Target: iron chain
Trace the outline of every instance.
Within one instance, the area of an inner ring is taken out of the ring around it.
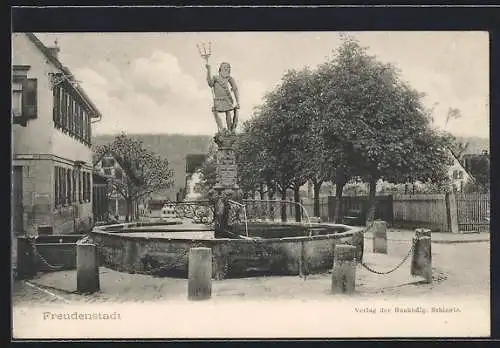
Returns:
[[[37,249],[34,241],[30,242],[31,245],[34,253],[49,269],[54,270],[61,270],[64,266],[65,265],[60,265],[56,266],[52,265],[41,255]]]
[[[416,242],[415,240],[414,240],[407,255],[402,259],[402,261],[393,268],[391,270],[383,272],[375,270],[367,265],[363,262],[360,262],[361,266],[368,270],[369,271],[376,274],[383,275],[389,274],[395,271],[401,267],[407,260],[410,256],[414,250]]]

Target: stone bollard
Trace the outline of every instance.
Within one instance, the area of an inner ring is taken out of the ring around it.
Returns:
[[[427,283],[432,283],[432,267],[431,236],[431,230],[427,229],[416,229],[414,239],[413,238],[414,248],[412,257],[411,268],[411,276],[420,276],[424,277]]]
[[[378,220],[374,221],[372,226],[373,240],[373,252],[378,253],[387,254],[387,224],[385,221]]]
[[[211,298],[212,284],[211,285],[212,275],[212,252],[211,248],[199,247],[189,249],[188,274],[188,300],[203,300]]]
[[[332,293],[345,293],[349,294],[354,292],[355,288],[356,254],[356,247],[349,245],[335,245],[334,252],[334,258],[332,276]]]
[[[78,241],[76,244],[76,253],[77,275],[77,291],[80,293],[93,293],[100,290],[99,265],[97,254],[97,248],[95,244]]]
[[[16,273],[16,279],[22,280],[25,279],[31,279],[36,275],[37,271],[36,256],[33,249],[32,243],[36,242],[33,238],[21,237],[17,237],[17,250]]]

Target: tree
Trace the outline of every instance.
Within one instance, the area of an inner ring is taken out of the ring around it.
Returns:
[[[291,188],[294,192],[294,201],[300,202],[299,192],[300,187],[306,183],[308,176],[307,166],[310,162],[307,157],[307,134],[306,130],[309,126],[312,114],[309,105],[308,98],[311,85],[311,71],[306,68],[299,71],[290,70],[285,73],[277,87],[266,95],[264,103],[257,112],[256,118],[249,130],[249,136],[260,150],[259,154],[265,159],[266,163],[259,159],[255,162],[262,176],[267,178],[272,177],[274,185],[280,193],[282,202],[287,199],[287,190]],[[301,208],[297,205],[295,211],[295,217],[298,222],[301,218]],[[282,204],[281,219],[286,222],[286,205]]]
[[[200,170],[201,171],[200,186],[201,184],[202,197],[207,198],[211,198],[211,190],[215,185],[217,180],[216,175],[216,150],[215,143],[212,142],[207,155]]]
[[[490,161],[488,156],[484,155],[477,155],[470,159],[469,173],[470,172],[474,179],[473,183],[467,185],[465,190],[469,192],[480,192],[485,193],[489,192],[490,186]]]
[[[329,137],[341,146],[346,167],[351,174],[359,174],[370,186],[367,213],[367,223],[374,219],[376,186],[378,179],[384,179],[395,183],[404,182],[409,178],[423,180],[442,180],[447,164],[451,162],[447,154],[448,138],[431,129],[429,113],[421,103],[422,95],[400,79],[396,70],[391,64],[384,64],[368,54],[366,48],[360,46],[358,42],[349,37],[345,37],[342,44],[331,61],[333,79],[335,87],[324,91],[326,101],[326,114],[336,116],[323,123]]]
[[[153,193],[170,187],[173,183],[173,172],[169,167],[169,163],[167,159],[163,159],[159,156],[148,149],[144,148],[142,141],[129,137],[122,133],[114,138],[112,142],[99,146],[94,150],[100,160],[105,154],[111,154],[120,165],[126,175],[122,176],[121,180],[113,179],[111,183],[116,191],[123,197],[126,202],[127,210],[126,220],[129,221],[132,216],[133,204],[139,200]]]

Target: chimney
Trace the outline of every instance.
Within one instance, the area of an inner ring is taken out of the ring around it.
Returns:
[[[57,59],[58,58],[58,54],[60,51],[60,47],[59,49],[57,40],[55,41],[54,42],[54,46],[48,47],[47,47],[51,55]]]

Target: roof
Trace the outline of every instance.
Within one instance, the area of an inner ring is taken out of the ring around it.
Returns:
[[[124,161],[122,157],[117,154],[114,151],[108,150],[98,155],[94,152],[93,155],[93,163],[94,167],[107,155],[111,155],[117,162],[120,166],[122,170],[126,173],[127,177],[131,179],[134,183],[139,184],[141,179],[136,176],[135,173],[131,167]]]
[[[462,163],[459,159],[454,153],[451,149],[451,148],[447,147],[448,151],[458,164],[464,172],[466,172],[472,180],[475,180],[474,176],[464,167]]]
[[[73,76],[70,70],[65,66],[51,53],[50,49],[46,46],[32,33],[24,33],[46,57],[47,59],[59,69],[63,71],[66,75]],[[70,84],[74,90],[78,93],[87,104],[93,113],[92,112],[91,117],[96,118],[100,118],[103,116],[90,98],[83,89],[79,85],[75,86]]]

